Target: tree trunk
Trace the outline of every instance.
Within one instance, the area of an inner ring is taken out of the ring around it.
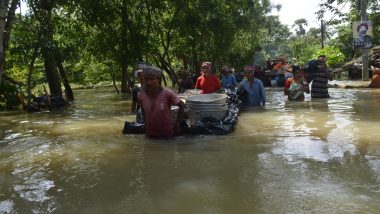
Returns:
[[[128,93],[130,92],[130,88],[128,84],[129,83],[128,78],[129,80],[128,69],[128,40],[128,27],[129,23],[128,9],[128,5],[126,0],[123,0],[123,3],[121,13],[121,18],[122,22],[121,27],[121,31],[122,35],[121,40],[121,44],[122,50],[120,59],[121,71],[122,73],[121,78],[121,93]]]
[[[66,76],[66,73],[64,69],[63,65],[61,61],[59,61],[58,64],[58,68],[62,81],[63,79],[63,84],[66,92],[67,100],[67,101],[71,102],[74,101],[74,95],[68,80]]]
[[[122,77],[121,84],[121,93],[128,93],[130,92],[130,88],[128,82],[129,84],[128,78],[129,74],[128,76],[128,66],[126,62],[124,61],[122,61],[121,64],[121,70],[122,74],[121,79]]]
[[[4,35],[6,20],[6,16],[8,8],[8,1],[6,0],[0,0],[0,84],[1,82],[1,78],[4,71],[5,66],[3,65],[6,63],[2,63],[5,61],[5,50],[3,45],[4,39]]]
[[[1,84],[2,75],[5,71],[6,59],[6,52],[8,48],[9,44],[10,33],[13,25],[13,21],[15,16],[15,11],[17,8],[18,3],[19,5],[19,0],[12,0],[10,8],[8,9],[9,0],[0,0],[0,82]]]
[[[152,54],[151,55],[155,62],[159,67],[163,67],[163,66],[159,60]],[[165,86],[167,86],[167,84],[166,80],[162,74],[162,79],[164,83]]]
[[[34,70],[35,61],[37,57],[38,49],[39,48],[35,48],[32,56],[31,61],[29,65],[29,71],[27,81],[27,102],[28,104],[31,100],[32,94],[31,92],[32,88],[32,84],[31,82]]]
[[[42,0],[40,7],[41,17],[40,18],[42,41],[41,43],[42,45],[41,49],[44,60],[44,65],[47,78],[51,95],[54,96],[61,97],[62,99],[63,95],[61,85],[61,79],[58,72],[57,65],[55,59],[55,55],[53,39],[53,32],[51,14],[55,1]]]
[[[116,84],[114,71],[115,70],[111,69],[111,73],[113,85],[118,95],[119,93],[120,95],[120,93]]]
[[[8,49],[10,38],[11,31],[13,26],[13,22],[15,18],[15,12],[19,4],[19,0],[12,0],[6,19],[5,30],[4,35],[4,39],[3,44],[5,52]]]

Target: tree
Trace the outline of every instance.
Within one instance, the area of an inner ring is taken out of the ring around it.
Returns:
[[[304,26],[308,26],[308,23],[306,19],[297,19],[292,26],[292,27],[296,28],[295,31],[296,31],[296,35],[299,36],[305,35],[306,31],[304,27]]]
[[[8,49],[10,36],[12,28],[15,15],[15,11],[17,8],[18,3],[19,5],[19,0],[12,0],[9,6],[9,0],[0,0],[0,82],[1,84],[2,76],[5,70],[6,60],[6,53],[7,49]]]
[[[263,49],[269,56],[271,58],[277,57],[282,55],[289,56],[291,55],[291,50],[289,44],[289,39],[291,35],[291,34],[287,26],[282,24],[280,21],[278,16],[269,16],[266,21],[265,24],[265,29],[263,29],[263,37],[264,39],[263,44]]]
[[[53,36],[52,11],[56,4],[55,0],[33,0],[29,2],[35,14],[40,25],[39,33],[40,37],[41,52],[44,60],[44,65],[50,91],[52,96],[63,97],[61,86],[61,78],[57,69],[55,43],[54,45]]]
[[[338,47],[331,46],[327,46],[323,49],[320,49],[314,52],[313,57],[315,60],[318,56],[323,55],[325,55],[327,58],[327,62],[328,66],[334,67],[340,63],[344,61],[345,58],[343,53],[340,51]]]
[[[302,65],[309,61],[309,60],[313,58],[313,56],[314,52],[318,50],[320,47],[319,33],[317,32],[312,28],[302,36],[293,36],[290,40],[290,45],[292,52],[292,56],[296,59],[297,59],[298,64]]]
[[[337,26],[338,32],[338,36],[331,41],[334,45],[338,46],[347,57],[351,58],[360,52],[353,50],[352,45],[353,41],[352,34],[352,22],[360,21],[360,7],[361,9],[360,1],[354,0],[324,0],[320,5],[320,9],[317,13],[321,18],[325,12],[328,11],[332,12],[334,15],[332,19],[327,22],[328,25]],[[374,28],[373,35],[374,33],[373,42],[375,44],[380,44],[380,2],[377,0],[367,0],[368,20],[372,20]],[[350,11],[347,13],[342,13],[341,9],[348,3],[350,3]],[[333,3],[337,3],[334,6]]]

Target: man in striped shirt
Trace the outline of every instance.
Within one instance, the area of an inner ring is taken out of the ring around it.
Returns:
[[[322,55],[320,56],[319,56],[316,62],[317,64],[316,68],[311,71],[305,76],[309,83],[312,81],[311,88],[311,97],[314,98],[330,98],[328,91],[328,80],[333,80],[333,76],[331,72],[327,69],[326,59],[326,55]]]

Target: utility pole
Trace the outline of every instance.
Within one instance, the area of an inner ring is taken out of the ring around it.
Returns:
[[[323,19],[321,19],[321,48],[324,49],[324,30],[325,32],[324,27],[325,27],[324,24]]]
[[[368,50],[367,48],[363,48],[362,51],[362,80],[365,81],[369,79],[368,64]],[[367,7],[367,1],[365,0],[361,0],[361,21],[367,21],[367,15],[366,11]]]

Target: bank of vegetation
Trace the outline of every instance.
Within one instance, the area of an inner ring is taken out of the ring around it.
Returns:
[[[133,71],[140,62],[148,63],[159,67],[165,72],[168,82],[175,85],[178,78],[178,71],[183,68],[199,72],[199,65],[202,60],[212,61],[217,68],[227,64],[238,69],[247,64],[263,64],[267,58],[273,58],[284,55],[293,63],[302,64],[319,54],[326,54],[330,57],[329,66],[337,66],[361,53],[352,48],[352,22],[360,20],[358,0],[323,0],[315,15],[322,20],[326,11],[333,11],[336,15],[332,20],[325,20],[323,28],[307,28],[308,22],[304,19],[297,20],[292,27],[283,25],[277,16],[270,15],[271,11],[281,9],[281,5],[274,5],[268,0],[212,0],[206,1],[190,0],[24,0],[0,0],[0,33],[0,62],[0,109],[11,109],[16,107],[18,102],[31,99],[33,88],[46,83],[50,96],[64,98],[68,101],[74,100],[72,84],[89,87],[106,82],[115,87],[116,91],[129,94],[133,83]],[[378,0],[368,0],[369,19],[374,22],[374,43],[379,45],[380,25],[380,8]],[[347,2],[351,3],[350,13],[342,14],[338,9]],[[321,37],[324,41],[322,50]]]

